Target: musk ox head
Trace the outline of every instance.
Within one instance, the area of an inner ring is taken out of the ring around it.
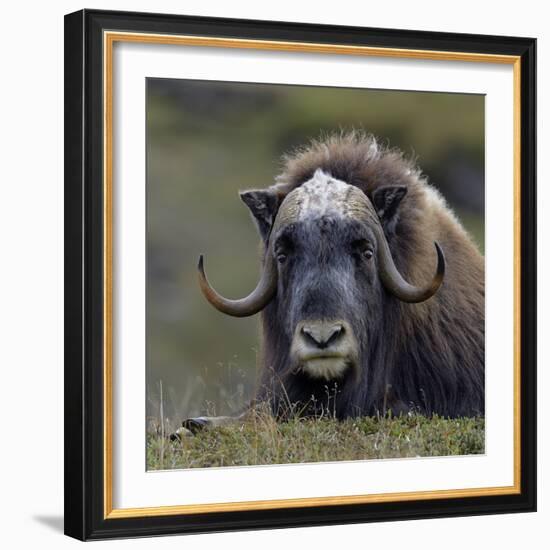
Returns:
[[[241,197],[253,213],[265,244],[262,275],[256,289],[243,300],[228,300],[211,288],[204,271],[202,254],[199,261],[199,281],[204,296],[220,312],[239,317],[252,315],[269,306],[272,322],[277,324],[281,342],[286,342],[287,350],[279,350],[285,356],[288,370],[315,380],[331,380],[351,376],[360,377],[364,357],[372,346],[379,345],[374,336],[385,314],[384,301],[390,299],[413,303],[422,302],[435,294],[443,281],[445,266],[444,257],[439,245],[435,243],[438,261],[435,275],[425,286],[415,287],[406,282],[396,268],[381,222],[383,211],[396,209],[407,190],[402,187],[381,188],[373,201],[357,187],[336,179],[319,169],[310,179],[281,198],[273,188],[242,193]]]

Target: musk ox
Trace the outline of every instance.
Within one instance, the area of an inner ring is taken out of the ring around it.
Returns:
[[[256,289],[247,297],[238,301],[224,298],[211,287],[204,272],[202,255],[199,261],[199,282],[205,298],[221,312],[238,317],[261,313],[263,346],[261,359],[263,376],[256,399],[269,401],[276,416],[290,404],[307,415],[332,396],[331,410],[338,419],[391,411],[396,415],[412,410],[451,418],[484,414],[484,258],[437,190],[430,186],[418,168],[399,151],[380,146],[375,138],[364,133],[354,132],[329,136],[284,158],[284,169],[273,186],[239,193],[257,223],[262,243],[262,273]],[[222,418],[201,417],[186,424],[195,427],[224,422]]]

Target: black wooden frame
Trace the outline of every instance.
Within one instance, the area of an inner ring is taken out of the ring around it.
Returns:
[[[535,201],[536,133],[535,118],[536,96],[536,39],[271,22],[135,13],[84,10],[65,16],[65,533],[82,540],[230,530],[322,525],[374,521],[533,511],[536,507],[536,212]],[[511,55],[521,56],[521,388],[521,494],[378,503],[322,506],[316,507],[111,519],[104,519],[103,508],[103,226],[103,76],[102,35],[104,30],[272,40]]]

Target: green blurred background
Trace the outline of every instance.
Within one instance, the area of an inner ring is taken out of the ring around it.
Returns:
[[[243,297],[256,285],[259,269],[257,232],[244,204],[239,199],[237,190],[270,185],[281,170],[280,156],[325,132],[360,127],[380,137],[382,142],[401,149],[409,156],[414,156],[431,183],[438,188],[484,252],[484,96],[475,95],[161,79],[147,79],[147,413],[151,425],[160,419],[161,399],[165,421],[172,430],[185,417],[203,414],[227,414],[237,410],[252,396],[257,377],[258,317],[239,319],[227,317],[214,310],[201,295],[197,283],[196,266],[199,253],[205,253],[205,264],[212,284],[227,297]]]

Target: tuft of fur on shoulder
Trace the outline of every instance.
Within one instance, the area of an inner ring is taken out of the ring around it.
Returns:
[[[336,178],[358,187],[368,194],[378,187],[385,185],[406,185],[410,196],[416,189],[426,184],[421,172],[412,159],[407,158],[400,150],[388,147],[380,143],[374,135],[360,130],[352,130],[333,133],[316,140],[283,156],[283,171],[276,179],[279,188],[285,194],[310,179],[318,168]]]

